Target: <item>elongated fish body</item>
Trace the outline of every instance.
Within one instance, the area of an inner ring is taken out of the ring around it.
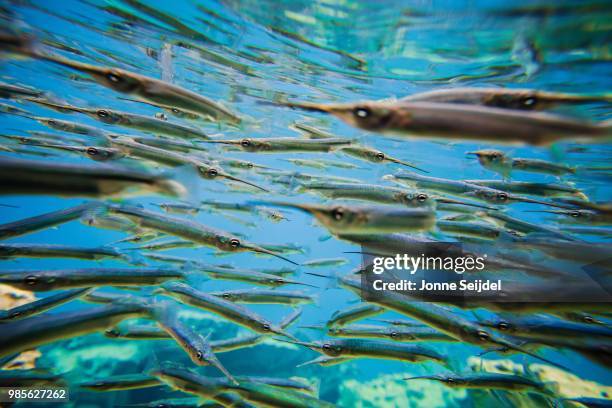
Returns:
[[[412,207],[426,207],[435,204],[426,193],[407,190],[393,187],[369,184],[342,183],[324,182],[312,182],[303,185],[300,189],[304,191],[312,191],[327,197],[335,199],[340,198],[355,199],[390,204],[403,204]]]
[[[284,304],[295,305],[306,303],[311,303],[315,300],[313,297],[298,291],[288,291],[261,289],[240,289],[236,290],[228,290],[217,292],[212,292],[211,294],[233,302],[240,303]]]
[[[570,339],[579,340],[585,338],[594,341],[612,341],[612,328],[600,325],[573,322],[551,317],[547,317],[535,315],[530,316],[506,317],[505,316],[482,321],[481,324],[518,336],[528,338],[569,340]]]
[[[237,115],[221,105],[203,96],[176,85],[146,76],[137,74],[123,69],[97,66],[72,60],[40,51],[33,48],[22,39],[16,41],[20,43],[20,47],[13,47],[13,50],[33,58],[44,60],[70,68],[91,76],[98,83],[118,92],[134,96],[141,100],[169,109],[174,108],[201,116],[221,121],[238,124],[242,121]]]
[[[91,268],[87,269],[43,270],[22,270],[0,271],[0,282],[28,290],[35,291],[44,291],[78,287],[109,286],[132,286],[155,285],[171,279],[181,279],[185,277],[184,273],[175,269],[147,268]]]
[[[328,334],[335,337],[362,338],[388,339],[400,342],[441,341],[446,341],[455,342],[455,339],[428,327],[390,327],[366,325],[360,325],[356,324],[342,327],[332,327],[328,329]]]
[[[160,385],[160,381],[158,378],[143,374],[129,374],[125,375],[117,375],[79,383],[77,387],[93,391],[103,392],[112,391],[128,390],[148,388],[158,386]]]
[[[0,311],[0,323],[20,320],[33,315],[42,313],[46,311],[78,298],[82,296],[91,290],[90,288],[81,288],[77,289],[63,291],[55,294],[23,305],[17,306],[7,310]]]
[[[5,82],[0,82],[0,97],[5,98],[35,97],[37,97],[43,94],[43,92],[27,87],[14,84],[10,84]]]
[[[512,170],[518,170],[530,172],[558,175],[571,174],[575,173],[576,169],[570,166],[537,159],[513,158],[512,161]]]
[[[62,224],[81,217],[85,213],[99,205],[96,203],[87,203],[43,214],[7,223],[0,225],[0,240],[21,236],[47,228]]]
[[[444,220],[438,220],[436,223],[437,228],[441,231],[447,234],[454,235],[464,236],[487,239],[488,240],[495,240],[502,234],[501,230],[495,226],[479,222],[477,223],[456,221]]]
[[[41,244],[0,244],[0,258],[32,257],[41,258],[47,257],[60,258],[74,258],[81,259],[98,260],[106,258],[116,258],[120,259],[124,258],[124,254],[111,247],[94,247],[94,248],[63,245]]]
[[[249,152],[271,153],[284,152],[328,152],[337,148],[351,144],[351,140],[342,138],[322,139],[276,138],[247,138],[239,140],[217,140],[207,142],[209,143],[218,143],[233,146]]]
[[[377,163],[394,163],[399,164],[419,170],[424,171],[420,169],[414,165],[410,163],[387,155],[381,151],[367,147],[363,146],[349,146],[341,148],[341,152],[345,153],[349,155],[357,158],[366,160],[370,162]]]
[[[610,102],[612,98],[608,95],[587,95],[540,91],[532,89],[495,88],[459,87],[441,89],[413,94],[402,98],[401,101],[412,102],[431,102],[478,105],[501,108],[528,110],[542,110],[556,105],[598,102]]]
[[[235,383],[236,381],[226,368],[222,365],[214,353],[208,340],[195,330],[181,322],[178,317],[178,308],[167,302],[163,302],[155,306],[153,315],[157,322],[186,352],[194,363],[199,366],[206,365],[212,365],[222,372],[229,380]]]
[[[226,232],[214,229],[190,220],[172,217],[129,206],[111,206],[110,210],[114,212],[125,216],[137,222],[144,228],[157,230],[168,234],[173,235],[198,243],[208,246],[217,248],[223,251],[234,252],[250,251],[268,254],[281,258],[293,263],[293,262],[271,251],[266,250],[248,242],[242,241],[238,238]]]
[[[403,136],[467,140],[479,140],[513,144],[520,143],[535,145],[546,145],[563,139],[600,138],[610,137],[612,129],[608,123],[594,124],[552,114],[459,104],[446,103],[401,101],[393,102],[366,102],[343,104],[290,103],[281,105],[313,111],[329,113],[341,119],[350,125],[373,132],[394,134]]]
[[[0,338],[0,356],[5,356],[13,353],[35,348],[54,341],[99,331],[114,326],[123,320],[129,318],[146,316],[149,312],[142,304],[118,303],[113,305],[106,305],[95,308],[56,314],[42,314],[18,321],[2,325],[3,334]]]
[[[0,372],[0,387],[35,387],[33,388],[44,386],[57,386],[63,383],[63,378],[59,375],[38,372],[35,368],[31,370],[18,370],[4,371]]]
[[[156,174],[131,169],[123,166],[98,164],[94,166],[87,165],[38,161],[18,159],[0,158],[0,194],[39,194],[69,196],[91,196],[95,197],[114,196],[127,193],[133,194],[153,191],[172,196],[180,196],[185,194],[186,190],[181,184]]]
[[[435,221],[435,212],[428,208],[409,208],[386,205],[354,205],[350,204],[330,205],[306,204],[297,204],[285,202],[272,202],[269,204],[301,210],[312,215],[326,228],[333,234],[367,234],[381,232],[416,231],[422,231],[430,229]]]
[[[326,323],[326,327],[330,328],[333,327],[340,327],[354,321],[377,315],[382,313],[386,310],[379,306],[369,303],[362,303],[334,312],[330,319]]]
[[[157,326],[149,325],[131,325],[125,328],[114,327],[107,329],[104,334],[106,337],[119,339],[136,340],[150,340],[171,339],[171,336],[165,331]]]
[[[277,332],[283,333],[281,329],[276,327],[264,318],[245,308],[232,302],[192,288],[184,284],[170,282],[161,286],[161,290],[165,293],[180,300],[182,302],[206,310],[224,317],[234,322],[263,334]]]

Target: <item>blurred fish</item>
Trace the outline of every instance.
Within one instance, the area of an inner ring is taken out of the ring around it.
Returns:
[[[51,342],[94,332],[102,331],[106,328],[115,325],[125,319],[132,317],[144,317],[150,312],[143,303],[122,301],[111,305],[106,305],[94,308],[61,313],[46,313],[2,325],[3,334],[0,338],[0,357],[37,347]]]
[[[443,364],[447,363],[446,357],[431,349],[422,346],[411,344],[403,344],[392,342],[378,340],[360,339],[329,339],[320,341],[308,342],[296,342],[292,340],[277,339],[277,340],[305,346],[325,354],[332,357],[361,357],[398,360],[411,362],[434,361]]]
[[[556,105],[589,103],[598,102],[612,102],[612,95],[588,95],[541,91],[533,89],[512,88],[466,87],[456,87],[436,90],[413,94],[401,99],[401,101],[414,102],[429,102],[463,104],[480,105],[500,108],[530,110],[544,110]]]
[[[430,102],[414,102],[401,100],[388,102],[371,101],[342,104],[327,104],[296,102],[279,103],[283,106],[332,114],[350,125],[373,132],[396,134],[403,136],[468,140],[480,140],[504,143],[524,143],[534,145],[546,145],[565,139],[600,139],[609,137],[612,133],[612,127],[608,122],[592,123],[552,114],[459,104]]]
[[[166,302],[160,304],[156,304],[153,315],[157,322],[187,353],[192,361],[197,365],[211,365],[215,367],[223,373],[226,378],[237,385],[237,381],[221,363],[214,353],[208,340],[188,326],[180,322],[178,318],[178,308],[174,307]]]
[[[117,375],[78,383],[78,387],[92,391],[103,392],[128,390],[148,388],[158,386],[160,385],[160,381],[155,377],[143,374],[127,374],[125,375]]]
[[[165,176],[115,165],[98,165],[92,166],[79,164],[35,161],[2,157],[0,161],[0,178],[1,194],[40,194],[66,196],[115,196],[126,193],[135,194],[141,194],[152,191],[171,196],[181,196],[187,193],[183,185]]]
[[[330,318],[326,323],[325,326],[329,328],[332,327],[338,327],[343,326],[351,322],[383,313],[385,309],[379,306],[369,303],[359,303],[359,304],[334,312]]]
[[[137,97],[142,100],[160,105],[167,108],[175,108],[213,119],[237,124],[242,121],[237,115],[223,106],[203,96],[178,86],[153,78],[117,68],[105,67],[79,62],[45,52],[34,44],[33,39],[24,37],[4,37],[0,40],[3,49],[33,58],[50,62],[79,71],[90,76],[98,83],[115,91]]]
[[[270,153],[285,152],[327,152],[338,149],[343,146],[351,144],[351,140],[342,138],[324,139],[308,139],[286,138],[246,138],[238,140],[210,140],[205,143],[214,143],[228,145],[250,152]]]
[[[0,283],[4,283],[21,288],[34,291],[45,291],[79,287],[108,286],[133,286],[156,285],[170,279],[184,279],[187,275],[180,270],[164,268],[91,268],[85,269],[37,270],[6,270],[0,271]]]
[[[588,199],[584,193],[578,189],[569,185],[554,183],[530,182],[521,182],[515,181],[511,182],[507,182],[496,180],[463,180],[471,184],[475,184],[507,192],[519,194],[534,195],[547,197],[572,196],[587,200]]]
[[[66,290],[20,306],[17,306],[7,310],[0,310],[0,323],[19,320],[33,315],[41,313],[81,297],[90,291],[92,288],[79,288],[81,289]],[[3,271],[0,276],[4,273]]]
[[[335,234],[347,233],[366,234],[380,232],[415,231],[429,230],[435,222],[435,213],[427,209],[415,208],[403,208],[381,205],[377,206],[349,205],[296,204],[287,202],[264,202],[266,204],[298,209],[313,215],[317,220],[331,232]]]
[[[382,179],[391,179],[414,186],[418,188],[429,189],[446,193],[465,196],[498,205],[503,205],[515,202],[521,202],[539,204],[549,206],[567,208],[563,206],[552,202],[537,200],[527,197],[516,195],[500,190],[463,181],[432,177],[420,175],[413,172],[403,171],[394,175],[386,175]]]
[[[331,326],[327,331],[328,335],[336,337],[361,338],[369,338],[388,339],[401,342],[418,342],[422,341],[431,342],[436,341],[455,342],[455,339],[428,327],[408,327],[400,328],[392,326],[390,327],[371,325],[364,325],[354,324],[346,326],[338,327]]]
[[[288,337],[293,338],[290,334],[286,333],[281,327],[273,324],[264,318],[253,312],[243,307],[225,299],[197,290],[185,284],[174,282],[170,282],[160,285],[160,292],[176,298],[182,302],[208,311],[219,315],[229,320],[262,334],[269,334],[273,333]]]
[[[429,375],[406,378],[405,380],[426,380],[437,381],[449,387],[456,388],[478,389],[489,390],[494,389],[523,392],[536,392],[548,395],[552,394],[552,391],[546,388],[547,384],[531,379],[527,377],[514,374],[492,373],[466,373],[464,374],[449,374]]]

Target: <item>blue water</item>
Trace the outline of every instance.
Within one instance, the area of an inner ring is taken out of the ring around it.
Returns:
[[[352,139],[428,170],[432,176],[453,179],[501,179],[464,154],[480,148],[500,148],[513,157],[539,158],[577,166],[609,166],[610,145],[589,145],[586,152],[570,153],[571,141],[548,148],[420,139],[396,139],[362,131],[320,114],[305,113],[260,103],[283,100],[339,102],[393,98],[427,90],[461,86],[501,86],[581,93],[605,93],[610,91],[610,24],[612,12],[609,2],[553,1],[377,1],[327,0],[313,1],[148,1],[144,9],[135,1],[3,1],[2,16],[10,25],[34,34],[56,53],[75,60],[103,66],[114,66],[156,78],[171,76],[171,82],[220,102],[247,119],[241,129],[204,121],[195,122],[203,131],[230,139],[249,137],[301,137],[290,125],[303,122],[333,134]],[[441,371],[434,363],[412,364],[383,360],[357,360],[331,367],[294,367],[318,355],[302,348],[282,348],[271,341],[263,345],[220,355],[222,361],[234,375],[301,377],[320,385],[320,398],[342,406],[482,406],[498,400],[482,391],[453,391],[434,383],[402,383],[398,378]],[[170,342],[113,341],[96,334],[43,346],[38,364],[71,380],[147,371],[161,361],[171,360],[195,368],[181,350]],[[349,262],[343,266],[310,270],[330,275],[346,273],[360,264],[360,256],[346,251],[359,251],[361,247],[334,238],[309,215],[283,209],[288,220],[275,223],[263,217],[241,213],[200,213],[193,218],[206,225],[244,235],[256,243],[293,243],[306,249],[304,254],[287,255],[298,264],[311,259],[345,257]],[[161,111],[156,107],[120,99],[127,97],[90,81],[87,76],[43,61],[8,58],[0,62],[0,80],[36,88],[76,106],[105,107],[151,116]],[[215,149],[216,155],[247,160],[277,169],[352,178],[377,184],[383,175],[398,172],[399,165],[369,163],[339,153],[259,154]],[[306,306],[292,333],[303,339],[321,339],[324,334],[297,327],[324,323],[335,311],[358,302],[348,291],[330,287],[327,280],[305,274],[299,267],[294,278],[321,288],[305,290],[318,296],[318,304]],[[288,198],[316,203],[317,196],[285,191],[254,170],[239,175],[273,191],[269,194],[239,191],[222,182],[180,178],[192,189],[189,200],[206,199],[241,203],[253,199]],[[78,220],[5,242],[71,244],[101,247],[126,237],[129,233],[89,227]],[[1,196],[0,203],[18,207],[0,209],[2,223],[79,204],[85,199],[48,196]],[[162,386],[151,389],[96,394],[73,390],[73,406],[114,406],[179,396]],[[289,266],[278,259],[245,253],[222,256],[206,247],[163,252],[209,263],[229,263],[237,267],[258,269]],[[513,179],[524,181],[567,182],[584,191],[592,201],[611,201],[609,176],[576,175],[563,178],[520,172]],[[572,352],[548,349],[542,354],[571,368],[573,374],[584,380],[610,385],[610,371]],[[20,258],[0,262],[0,269],[51,269],[125,265],[119,262]],[[74,121],[115,133],[138,134],[135,130],[104,124],[80,114],[62,114],[25,101],[5,101],[36,115]],[[58,132],[26,117],[2,114],[0,133],[26,135],[31,131]],[[452,356],[456,370],[467,369],[467,359],[481,351],[474,346],[434,343],[435,348]],[[592,104],[579,107],[561,108],[560,112],[591,120],[604,120],[610,117],[609,105]],[[336,160],[357,165],[357,169],[328,168],[323,170],[293,165],[287,158]],[[556,217],[523,211],[535,208],[530,204],[514,204],[507,213],[531,222],[555,225]],[[198,327],[218,340],[247,330],[203,319]],[[203,290],[242,288],[249,285],[198,278],[189,281]],[[284,306],[248,305],[277,323],[292,310]],[[127,200],[157,211],[152,205],[171,201],[163,196],[145,195]],[[56,151],[48,160],[91,164],[87,158]],[[58,313],[90,305],[76,300],[49,313]],[[194,44],[217,56],[207,55],[183,46],[179,42]],[[170,65],[162,66],[162,49],[171,49]],[[35,156],[2,152],[3,157],[39,158]],[[486,356],[523,362],[523,356]],[[372,386],[376,380],[389,387],[381,391]],[[116,358],[128,349],[135,353],[130,358]],[[202,373],[217,375],[215,369],[203,368]],[[591,241],[605,240],[605,237],[582,237]],[[2,145],[15,146],[14,142],[2,139]],[[542,403],[528,399],[525,406]],[[389,319],[402,317],[388,312]]]

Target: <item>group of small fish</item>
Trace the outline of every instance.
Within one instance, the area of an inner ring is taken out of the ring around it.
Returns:
[[[295,379],[235,375],[217,358],[220,353],[253,346],[267,339],[313,350],[320,355],[300,366],[345,364],[356,359],[383,359],[414,363],[431,362],[436,372],[406,378],[407,388],[414,381],[435,381],[449,387],[537,395],[553,404],[573,403],[589,407],[612,406],[607,396],[565,399],[551,383],[541,381],[526,368],[524,374],[469,371],[436,349],[439,342],[473,345],[488,353],[515,354],[572,372],[570,368],[543,356],[541,350],[554,347],[612,370],[612,322],[608,303],[433,303],[390,292],[367,301],[361,298],[361,268],[343,275],[331,272],[347,262],[344,258],[317,259],[299,264],[290,255],[308,253],[300,244],[252,242],[245,236],[206,225],[195,218],[202,211],[245,223],[243,213],[258,217],[262,222],[285,222],[289,232],[293,210],[309,214],[332,237],[392,256],[412,245],[449,241],[480,243],[511,242],[528,254],[537,250],[545,260],[576,256],[589,236],[611,237],[612,204],[590,201],[587,194],[566,181],[581,170],[559,162],[517,157],[489,148],[464,153],[503,179],[459,180],[436,177],[428,168],[302,122],[292,126],[303,136],[258,138],[247,134],[250,121],[226,106],[176,84],[118,68],[80,62],[57,54],[31,35],[0,34],[2,57],[20,63],[37,60],[72,70],[119,94],[163,109],[153,117],[96,106],[79,106],[44,91],[13,83],[0,82],[1,116],[11,115],[37,122],[55,131],[0,135],[0,195],[86,197],[87,202],[0,225],[0,240],[5,241],[78,220],[91,227],[122,231],[126,238],[102,247],[31,243],[0,243],[0,262],[20,258],[68,258],[95,262],[95,267],[68,269],[1,269],[0,284],[36,293],[50,291],[54,294],[0,312],[0,367],[6,367],[21,353],[61,340],[98,332],[113,340],[173,340],[187,354],[192,366],[160,361],[151,371],[68,384],[95,393],[165,386],[196,397],[153,401],[147,406],[330,407],[335,405],[318,398],[309,384]],[[568,140],[584,143],[607,143],[612,135],[610,122],[588,122],[550,111],[557,106],[612,102],[610,95],[581,95],[522,89],[472,87],[440,89],[396,99],[342,103],[267,101],[271,116],[288,108],[331,115],[356,128],[400,140],[408,156],[413,138],[545,146]],[[411,168],[383,176],[376,185],[355,178],[285,171],[221,155],[236,150],[258,154],[299,153],[334,154],[335,159],[288,159],[294,164],[318,169],[339,168],[349,171],[381,164]],[[322,326],[306,326],[325,338],[313,342],[291,332],[303,308],[318,301],[303,280],[306,274],[322,278],[320,289],[327,284],[355,294],[360,303],[336,312]],[[293,267],[266,270],[244,269],[165,254],[166,249],[205,247],[224,255],[242,252],[272,257]],[[182,321],[178,312],[191,306],[247,329],[252,334],[215,341]],[[512,270],[528,279],[559,278],[561,273],[527,257],[510,258],[489,258],[488,268],[500,272]],[[29,386],[64,383],[63,377],[36,369],[19,371],[0,370],[1,386]],[[223,181],[227,188],[252,194],[251,200],[192,199],[192,185],[207,184],[211,180]],[[553,217],[551,224],[533,223],[507,215],[505,207],[524,202]],[[249,309],[248,304],[277,304],[294,310],[278,324]],[[242,139],[207,134],[198,127],[204,120],[245,133]],[[247,283],[252,288],[205,291],[198,285],[203,279]],[[559,178],[556,183],[513,181],[516,172],[541,173]],[[118,135],[78,122],[83,115],[127,130]],[[130,202],[132,196],[163,196],[166,201],[145,207]],[[61,113],[63,119],[37,116],[27,111],[30,106]],[[94,304],[64,313],[52,310],[71,301]],[[201,375],[196,368],[207,364],[219,370],[216,377]],[[101,267],[97,262],[106,258],[125,263],[124,267]],[[405,320],[380,319],[385,313],[400,313]],[[364,161],[359,166],[336,158],[344,156]],[[67,156],[91,158],[92,164],[62,158]],[[300,272],[301,268],[318,268],[318,272]],[[476,312],[484,307],[487,318]]]

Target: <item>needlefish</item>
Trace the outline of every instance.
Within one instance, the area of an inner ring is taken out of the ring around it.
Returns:
[[[565,139],[604,139],[612,136],[612,125],[608,122],[591,123],[555,114],[460,104],[428,102],[399,101],[370,101],[340,104],[332,104],[297,102],[275,103],[279,105],[311,111],[331,114],[352,126],[373,132],[411,137],[441,138],[446,139],[493,141],[503,143],[522,143],[534,145],[546,145]]]

